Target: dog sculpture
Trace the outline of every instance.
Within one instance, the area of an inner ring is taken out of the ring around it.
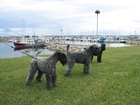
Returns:
[[[89,74],[90,74],[90,68],[91,58],[93,54],[99,55],[101,51],[99,47],[96,45],[92,45],[88,47],[85,51],[81,52],[70,52],[69,49],[70,45],[68,45],[67,48],[67,58],[68,60],[66,66],[67,64],[66,70],[64,75],[67,76],[69,76],[71,71],[72,71],[73,68],[75,63],[79,63],[84,64],[84,70],[83,68],[84,72],[84,73]]]
[[[57,78],[56,71],[56,64],[59,60],[63,66],[67,63],[67,56],[63,53],[59,51],[57,51],[49,57],[48,58],[44,57],[37,57],[32,59],[30,64],[30,68],[29,75],[26,80],[26,85],[31,85],[32,80],[35,75],[35,74],[38,69],[38,75],[37,73],[36,79],[39,81],[41,81],[41,78],[43,74],[43,72],[46,76],[47,87],[49,90],[56,86],[56,76]],[[37,52],[36,57],[38,54]]]
[[[104,50],[105,52],[106,48],[106,44],[101,44],[101,48],[100,46],[101,51],[99,55],[93,54],[91,58],[91,63],[92,61],[94,56],[97,56],[97,62],[101,63],[102,61],[102,54]]]

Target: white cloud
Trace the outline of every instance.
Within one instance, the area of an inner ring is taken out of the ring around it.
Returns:
[[[1,25],[7,28],[13,29],[22,30],[23,26],[23,21],[20,21],[24,19],[25,23],[26,33],[31,34],[32,34],[33,30],[35,30],[37,34],[42,34],[40,33],[49,34],[57,34],[61,28],[65,29],[63,33],[66,34],[74,34],[74,33],[78,34],[82,34],[83,31],[87,31],[88,34],[90,30],[92,35],[96,30],[97,20],[95,12],[95,10],[99,9],[101,13],[99,15],[99,27],[100,31],[107,30],[121,30],[125,29],[125,31],[133,30],[137,29],[137,33],[140,33],[139,28],[140,16],[138,13],[140,8],[139,5],[139,1],[137,0],[104,0],[52,0],[4,0],[0,0],[0,14],[0,19]],[[130,32],[125,32],[128,33]]]

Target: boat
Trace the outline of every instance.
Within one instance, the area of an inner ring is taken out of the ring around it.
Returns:
[[[35,44],[34,40],[29,37],[30,36],[26,36],[24,37],[20,40],[16,41],[18,40],[16,40],[13,42],[15,47],[17,47],[29,45]]]
[[[40,49],[44,49],[46,47],[44,46],[32,46],[34,47],[28,46],[25,46],[21,47],[15,47],[14,50],[15,51],[28,49],[32,49],[34,48],[37,49],[35,48]]]
[[[35,39],[28,37],[30,36],[26,36],[19,41],[15,41],[13,42],[15,47],[18,48],[16,47],[20,48],[18,47],[23,48],[26,47],[24,48],[37,47],[45,47],[46,45],[38,42],[38,39],[33,38]]]

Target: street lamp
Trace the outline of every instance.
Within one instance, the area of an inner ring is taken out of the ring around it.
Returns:
[[[95,12],[97,15],[97,36],[98,34],[98,15],[100,12],[101,11],[97,10]]]

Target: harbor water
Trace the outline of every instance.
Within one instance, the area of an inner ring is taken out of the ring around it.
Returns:
[[[16,57],[27,56],[21,52],[24,52],[28,54],[33,56],[39,51],[41,51],[41,54],[51,54],[55,52],[53,51],[48,50],[50,49],[42,48],[35,48],[25,49],[18,51],[20,50],[15,50],[9,46],[13,46],[14,47],[13,43],[9,43],[5,44],[6,43],[0,43],[0,58],[12,58]],[[68,41],[61,44],[68,44],[83,45],[88,45],[97,44],[99,43],[84,42],[74,42]],[[106,47],[120,47],[129,46],[129,45],[122,43],[108,43],[107,42]]]
[[[12,58],[16,57],[27,56],[21,52],[24,52],[30,55],[34,56],[37,52],[37,51],[41,51],[41,54],[51,54],[54,52],[52,51],[51,51],[45,48],[35,48],[25,49],[18,51],[20,50],[15,50],[9,46],[13,46],[14,47],[13,43],[9,43],[5,44],[6,43],[0,43],[0,58]]]

